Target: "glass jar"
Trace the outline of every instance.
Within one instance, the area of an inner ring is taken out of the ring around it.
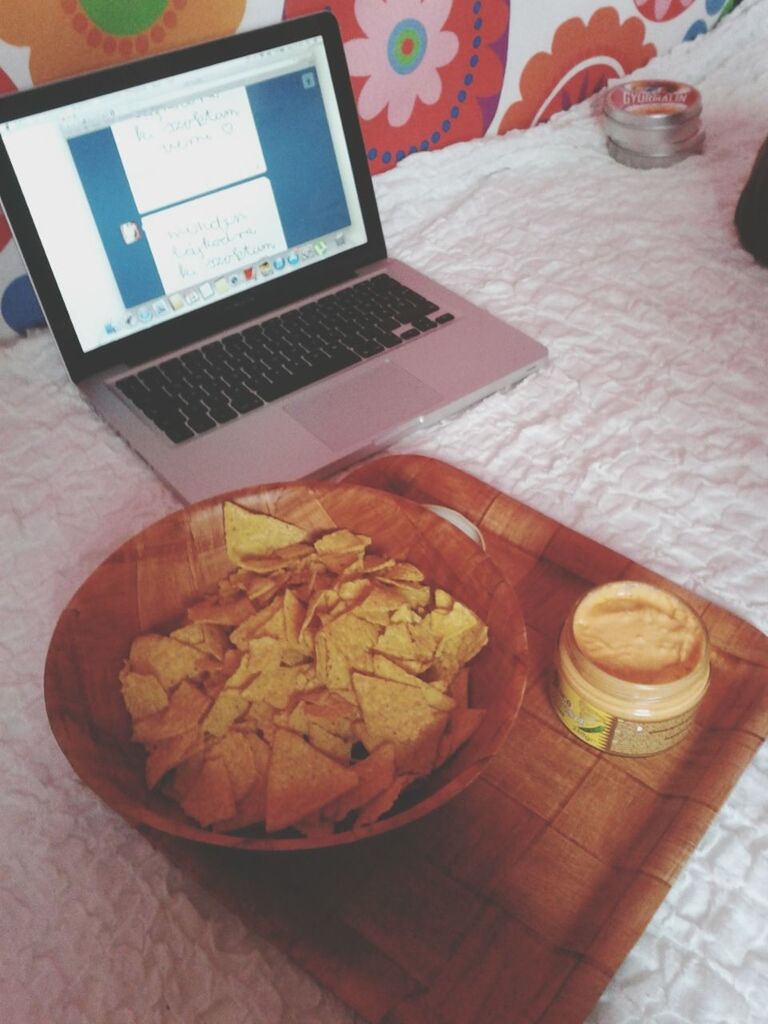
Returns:
[[[710,648],[707,632],[699,616],[681,598],[659,587],[636,581],[619,581],[599,586],[580,598],[562,628],[557,655],[557,671],[551,690],[552,705],[564,724],[580,740],[604,752],[629,756],[646,756],[660,752],[680,741],[687,734],[710,681]]]

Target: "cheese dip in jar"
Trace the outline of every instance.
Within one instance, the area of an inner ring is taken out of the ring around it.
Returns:
[[[583,596],[574,608],[562,628],[557,657],[557,674],[551,690],[552,706],[568,729],[585,743],[605,752],[630,756],[646,756],[665,750],[682,739],[689,729],[709,683],[710,655],[708,635],[700,618],[682,599],[658,587],[635,581],[618,581],[597,587]]]

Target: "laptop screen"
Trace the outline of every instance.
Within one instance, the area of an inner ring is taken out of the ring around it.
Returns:
[[[0,123],[0,138],[77,344],[83,354],[144,334],[162,337],[173,321],[175,338],[183,326],[207,310],[206,324],[214,323],[215,307],[226,308],[277,281],[366,247],[368,232],[324,36],[316,33],[230,56],[225,41],[210,45],[211,62],[200,61],[206,47],[193,48],[193,66],[170,73],[159,58],[153,58],[156,72],[127,87],[98,89],[65,103],[51,103]],[[263,31],[251,33],[254,43],[270,39]]]

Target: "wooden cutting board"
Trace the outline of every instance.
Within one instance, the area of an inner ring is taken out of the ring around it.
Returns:
[[[768,732],[768,638],[737,617],[661,579],[640,566],[446,464],[417,456],[392,456],[359,466],[345,479],[388,490],[413,500],[451,506],[481,526],[491,557],[516,588],[528,628],[530,670],[522,711],[504,747],[473,786],[447,805],[407,828],[356,845],[307,853],[260,854],[202,846],[148,832],[147,837],[186,872],[372,1024],[576,1024],[582,1022],[668,892],[672,882]],[[601,754],[570,736],[552,711],[547,694],[559,629],[575,599],[593,585],[621,577],[661,583],[686,598],[704,619],[713,645],[712,681],[693,730],[679,746],[649,759],[629,759]]]

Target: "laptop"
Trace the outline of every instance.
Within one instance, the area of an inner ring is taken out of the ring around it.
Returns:
[[[547,357],[544,346],[423,274],[388,256],[338,26],[332,14],[323,12],[62,81],[0,98],[0,198],[55,342],[70,376],[87,400],[185,502],[253,485],[329,475],[379,450],[416,427],[431,424],[524,377]]]

